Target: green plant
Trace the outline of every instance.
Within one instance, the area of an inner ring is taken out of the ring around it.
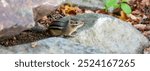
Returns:
[[[109,11],[113,9],[113,10],[117,8],[121,8],[126,14],[130,14],[132,12],[131,7],[127,4],[128,0],[104,0],[105,6],[105,10]]]

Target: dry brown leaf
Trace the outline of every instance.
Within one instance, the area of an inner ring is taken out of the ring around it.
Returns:
[[[150,54],[150,46],[149,48],[145,48],[144,50],[144,54]]]
[[[139,10],[136,10],[132,11],[132,14],[135,15],[139,15],[140,13],[140,11]]]
[[[108,13],[104,10],[96,10],[95,14],[96,13],[101,14],[99,13],[106,14]]]
[[[61,9],[61,10],[64,15],[76,15],[76,8],[69,5],[64,5]]]
[[[150,31],[144,31],[143,33],[146,37],[150,36]]]
[[[148,30],[149,32],[150,28],[150,24],[148,24],[145,29],[146,30]]]
[[[47,16],[45,16],[41,19],[43,20],[47,20],[48,19]]]
[[[133,20],[136,20],[137,18],[135,15],[131,14],[129,14],[128,17],[129,17]]]
[[[66,5],[62,5],[59,9],[61,13],[67,16],[70,15],[76,15],[80,13],[83,13],[82,9],[78,8],[80,7],[69,5],[71,4],[64,4]]]
[[[122,11],[120,11],[120,14],[119,19],[126,21],[128,18],[126,14]]]
[[[79,13],[83,13],[82,9],[78,8],[80,7],[75,7],[77,15]]]
[[[148,5],[146,6],[150,5],[150,0],[142,0],[141,5]]]
[[[137,24],[133,25],[134,27],[142,31],[144,31],[146,29],[146,25],[142,24]]]

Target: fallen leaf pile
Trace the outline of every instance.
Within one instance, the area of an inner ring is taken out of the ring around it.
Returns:
[[[134,24],[132,25],[139,30],[147,37],[150,39],[150,0],[130,0],[130,2],[129,3],[132,8],[133,11],[131,15],[130,16],[131,20],[129,21]]]
[[[66,16],[72,15],[76,15],[80,13],[83,13],[82,9],[78,8],[80,7],[74,6],[71,4],[63,4],[63,6],[62,4],[58,10],[60,13]]]
[[[55,21],[65,16],[61,14],[60,13],[60,12],[56,10],[57,11],[55,11],[52,13],[48,15],[43,17],[43,18],[38,21],[39,23],[47,27],[51,25],[53,21]]]

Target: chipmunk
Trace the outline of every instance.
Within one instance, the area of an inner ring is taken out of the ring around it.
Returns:
[[[80,20],[74,19],[69,19],[69,20],[64,22],[60,21],[57,21],[53,22],[53,24],[49,26],[48,30],[52,36],[61,36],[68,37],[72,37],[75,35],[72,35],[76,30],[84,25],[84,22]]]

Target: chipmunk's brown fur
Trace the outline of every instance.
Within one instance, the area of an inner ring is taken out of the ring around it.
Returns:
[[[50,32],[52,36],[62,36],[60,35],[65,36],[75,36],[73,35],[72,35],[76,30],[84,25],[84,22],[80,20],[75,19],[71,19],[65,22],[57,21],[56,21],[52,24],[54,25],[49,26],[48,32],[49,31]]]

